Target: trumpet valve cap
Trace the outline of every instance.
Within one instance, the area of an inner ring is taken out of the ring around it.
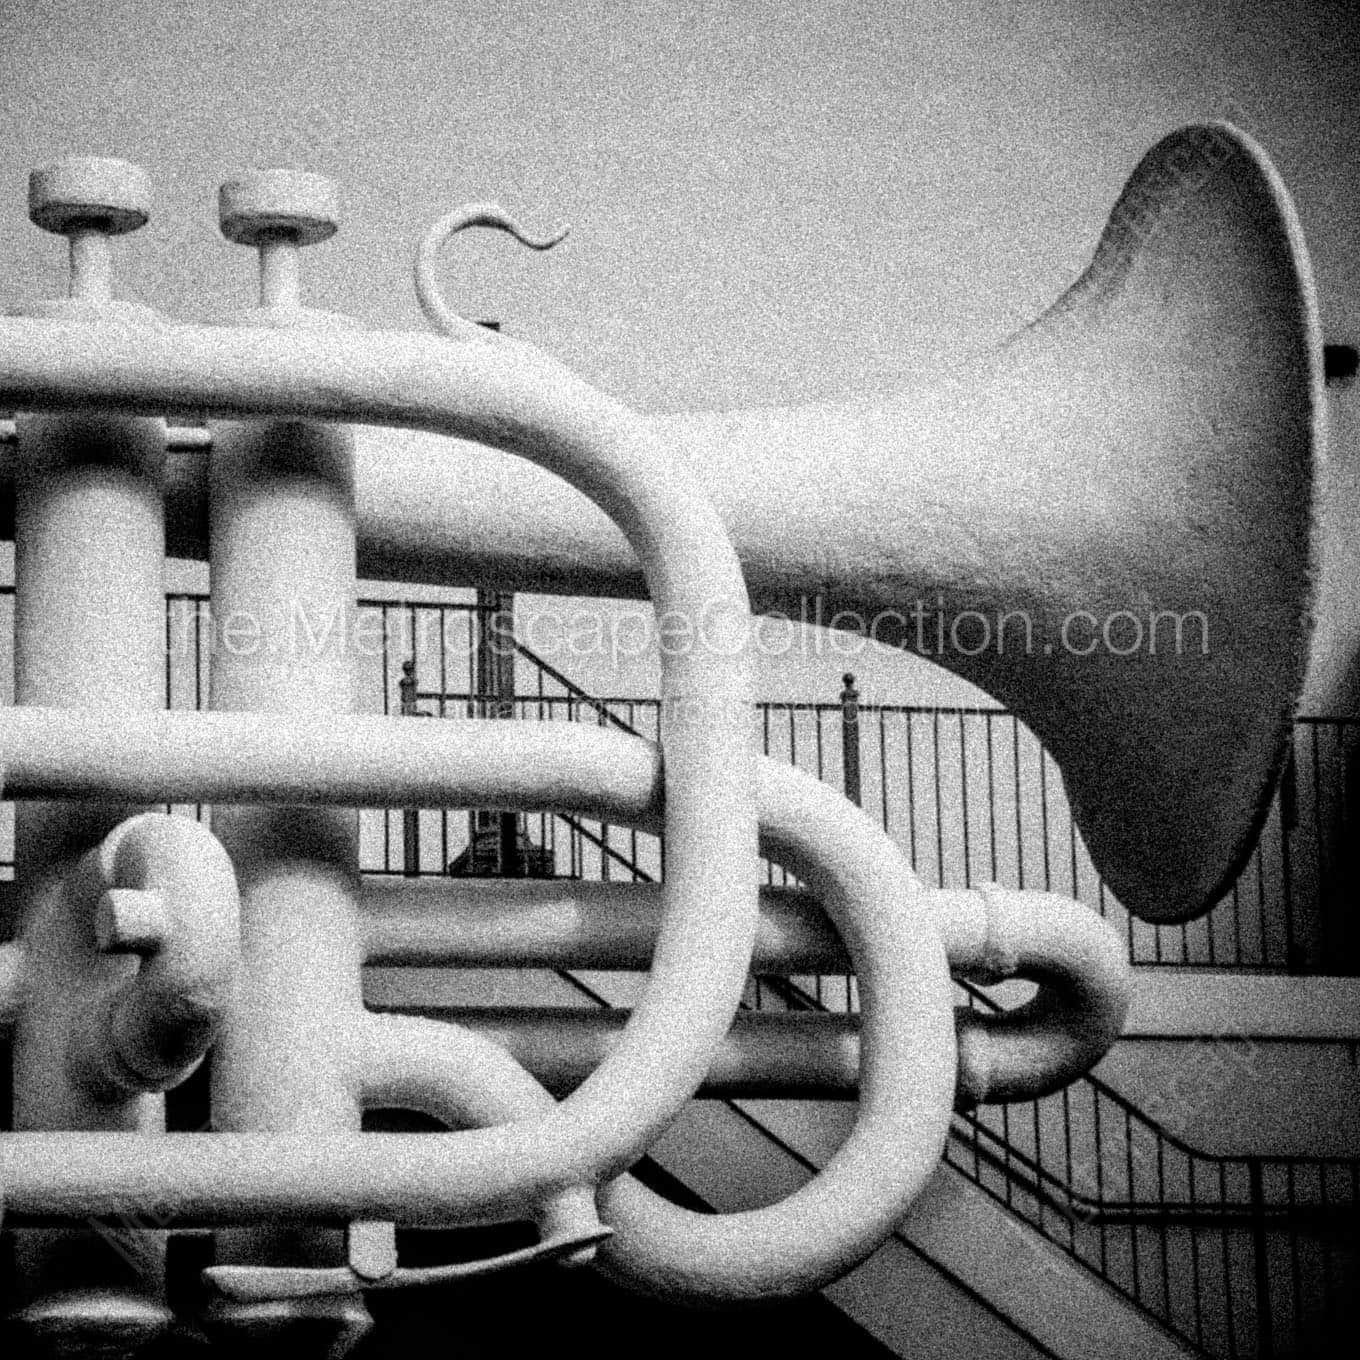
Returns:
[[[280,241],[306,247],[329,239],[339,228],[338,196],[335,183],[325,176],[299,171],[276,169],[248,173],[219,186],[219,218],[222,234],[233,243],[257,247]]]
[[[151,180],[143,168],[115,158],[69,157],[29,173],[29,218],[41,229],[61,235],[90,230],[107,235],[121,235],[138,229],[149,221],[151,205]]]

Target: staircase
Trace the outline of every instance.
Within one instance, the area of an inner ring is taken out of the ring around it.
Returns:
[[[1087,1077],[1048,1099],[955,1115],[941,1170],[888,1247],[827,1294],[873,1334],[893,1347],[910,1335],[912,1356],[923,1346],[920,1296],[900,1280],[885,1292],[880,1287],[889,1260],[932,1282],[926,1296],[954,1290],[949,1318],[968,1316],[980,1338],[1003,1323],[1044,1355],[1198,1355],[1256,1360],[1313,1355],[1360,1320],[1353,1287],[1360,1261],[1357,1212],[1360,1160],[1214,1157],[1188,1147],[1097,1078]],[[719,1209],[735,1209],[783,1197],[823,1163],[847,1133],[854,1107],[832,1102],[697,1101],[652,1154],[661,1165]],[[630,1003],[637,979],[593,973],[566,979],[582,996],[599,1005]],[[760,1009],[827,1009],[784,979],[761,979]],[[966,987],[971,1005],[993,1006],[982,992]],[[1008,1354],[993,1337],[977,1354]]]
[[[963,1354],[997,1357],[1046,1355],[1082,1360],[1095,1355],[1177,1360],[1200,1353],[1171,1335],[1152,1318],[1013,1218],[998,1203],[949,1166],[941,1166],[899,1230],[869,1260],[825,1291],[825,1296],[858,1325],[900,1356],[953,1358]],[[736,1106],[707,1101],[695,1104],[652,1152],[653,1158],[720,1210],[733,1212],[790,1192],[809,1177],[848,1129],[850,1113],[844,1106],[743,1102]],[[701,1154],[713,1146],[722,1149],[721,1163]]]
[[[990,1279],[1005,1290],[1023,1263],[1030,1278],[1034,1261],[1065,1257],[1184,1348],[1222,1358],[1310,1356],[1360,1321],[1354,1290],[1359,1264],[1360,1159],[1212,1156],[1190,1147],[1099,1079],[1087,1076],[1052,1097],[1017,1105],[986,1106],[955,1118],[944,1160],[954,1177],[938,1177],[922,1218],[918,1208],[903,1227],[909,1237],[924,1220],[929,1243],[952,1240],[949,1213],[930,1214],[929,1203],[947,1203],[982,1232],[979,1244],[1005,1243]],[[815,1000],[786,982],[762,988],[766,1007],[781,993],[788,1006],[816,1006]],[[983,1214],[969,1205],[981,1195],[1006,1214],[1009,1225],[982,1230]],[[976,988],[964,987],[970,1005],[995,1005]],[[1021,1245],[1037,1235],[1048,1245],[1044,1254]],[[759,1118],[774,1121],[778,1111],[764,1106]]]

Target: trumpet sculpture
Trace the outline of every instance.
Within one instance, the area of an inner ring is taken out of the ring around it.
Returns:
[[[594,390],[545,353],[468,327],[421,285],[444,336],[371,331],[301,304],[297,252],[336,231],[333,187],[315,175],[261,171],[222,186],[222,231],[260,254],[260,304],[225,329],[174,324],[111,296],[108,241],[147,220],[146,178],[125,162],[73,159],[33,175],[30,216],[71,241],[71,294],[0,323],[0,404],[18,412],[0,496],[15,542],[15,706],[0,716],[0,773],[16,814],[16,905],[0,955],[0,1018],[14,1038],[14,1129],[0,1133],[0,1193],[19,1246],[8,1306],[28,1334],[132,1352],[185,1322],[164,1281],[165,1233],[209,1229],[216,1239],[204,1328],[232,1341],[282,1333],[340,1355],[369,1328],[364,1293],[437,1283],[545,1258],[598,1266],[632,1287],[695,1301],[763,1299],[817,1289],[865,1258],[894,1229],[937,1162],[954,1107],[1048,1093],[1091,1067],[1120,1033],[1130,985],[1122,942],[1091,912],[1051,893],[925,890],[893,842],[829,787],[757,756],[751,744],[750,612],[814,599],[828,621],[911,647],[936,620],[1023,615],[1041,645],[940,657],[1017,710],[1057,757],[1093,858],[1127,905],[1154,920],[1201,912],[1250,846],[1280,757],[1308,639],[1312,465],[1320,435],[1320,347],[1305,254],[1289,201],[1261,150],[1234,128],[1212,124],[1173,134],[1136,171],[1086,274],[1046,316],[970,368],[884,403],[648,419]],[[647,596],[694,640],[662,657],[660,741],[512,723],[409,723],[354,714],[348,626],[300,649],[290,619],[352,617],[357,577]],[[357,807],[516,808],[584,814],[666,835],[664,884],[372,882],[358,872]],[[853,1133],[816,1179],[781,1205],[737,1215],[691,1215],[642,1188],[628,1172],[695,1093],[858,1096]],[[365,1010],[360,973],[370,964],[650,969],[643,999],[628,1016],[482,1011],[418,1018]],[[167,553],[209,560],[214,624],[210,713],[163,711],[163,570]],[[863,998],[860,1017],[737,1017],[752,959],[762,972],[853,969]],[[411,1269],[397,1251],[398,1228],[529,1221],[538,1244],[487,1260]],[[1129,650],[1074,639],[1070,621],[1159,616],[1205,619],[1208,646]],[[997,1019],[951,1010],[950,977],[1035,980],[1035,999]],[[212,1129],[167,1135],[161,1099],[212,1054]],[[362,1133],[362,1112],[395,1105],[434,1116],[447,1133]],[[145,1251],[115,1258],[88,1221],[131,1221]],[[193,447],[176,446],[166,423],[207,412],[213,423]],[[791,870],[797,890],[758,890],[761,852]],[[480,204],[439,229],[481,224],[520,229]],[[209,804],[212,828],[149,807]],[[233,648],[232,621],[245,619],[263,645]]]

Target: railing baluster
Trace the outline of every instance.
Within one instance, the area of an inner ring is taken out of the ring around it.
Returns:
[[[1163,1315],[1170,1320],[1173,1312],[1170,1288],[1168,1229],[1167,1223],[1164,1218],[1160,1225],[1161,1265],[1161,1279],[1163,1295]],[[1164,1206],[1167,1202],[1164,1155],[1165,1151],[1165,1140],[1158,1139],[1156,1148],[1158,1203]]]
[[[998,860],[993,735],[993,714],[989,713],[984,715],[986,742],[986,756],[988,803],[988,818],[990,861],[990,881],[994,882],[998,881]]]
[[[1236,1321],[1237,1311],[1233,1294],[1229,1229],[1226,1217],[1223,1217],[1221,1229],[1224,1282],[1225,1317],[1229,1356],[1229,1360],[1234,1360],[1238,1354]],[[1226,1161],[1220,1160],[1218,1164],[1219,1176],[1219,1195],[1221,1205],[1228,1202],[1226,1183]]]
[[[1041,748],[1038,754],[1043,858],[1043,879],[1042,886],[1045,891],[1051,890],[1052,884],[1050,853],[1050,832],[1047,781],[1047,755]]]
[[[1248,1162],[1256,1307],[1256,1326],[1262,1360],[1271,1360],[1274,1354],[1269,1258],[1265,1219],[1265,1205],[1262,1184],[1262,1166],[1260,1158],[1250,1158]]]
[[[892,827],[889,810],[889,784],[886,743],[885,713],[880,709],[878,716],[879,762],[881,813],[881,823],[883,831],[891,833]],[[914,861],[914,825],[912,835],[913,848],[911,853]],[[910,770],[907,778],[910,780]]]
[[[1016,886],[1023,889],[1028,886],[1025,875],[1023,818],[1022,813],[1022,796],[1020,750],[1020,726],[1018,718],[1011,714],[1009,721],[1011,731],[1014,778],[1015,819],[1016,841]]]
[[[939,712],[933,714],[932,750],[934,778],[934,804],[936,835],[937,873],[937,886],[945,887],[945,864],[943,830],[943,819],[939,760],[940,746],[939,731]]]
[[[970,806],[968,793],[969,775],[965,720],[965,715],[961,710],[958,715],[960,794],[963,867],[963,886],[972,887],[970,828]]]
[[[1195,1159],[1187,1159],[1188,1191],[1191,1208],[1192,1222],[1188,1233],[1191,1262],[1191,1277],[1195,1327],[1195,1342],[1202,1350],[1205,1346],[1204,1335],[1203,1299],[1201,1285],[1199,1248],[1198,1199],[1195,1178]]]
[[[1124,1114],[1124,1141],[1126,1157],[1126,1174],[1127,1200],[1131,1203],[1136,1201],[1133,1149],[1133,1128],[1130,1111],[1125,1107]],[[1137,1302],[1142,1303],[1141,1281],[1139,1272],[1138,1225],[1135,1219],[1130,1225],[1129,1232],[1132,1284],[1132,1295]]]

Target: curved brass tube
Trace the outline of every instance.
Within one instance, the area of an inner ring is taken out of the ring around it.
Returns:
[[[1026,935],[1027,895],[1000,895],[990,916],[981,901],[924,892],[890,840],[833,791],[800,771],[762,761],[759,800],[766,850],[808,881],[830,908],[854,958],[865,1000],[864,1103],[852,1140],[805,1196],[757,1215],[695,1221],[626,1187],[609,1193],[605,1218],[617,1231],[605,1254],[633,1282],[711,1299],[807,1289],[847,1269],[892,1227],[936,1161],[955,1085],[944,960],[936,923],[964,968],[995,975],[1031,969],[1080,977],[1079,960],[1093,948],[1079,937],[1063,964],[1063,916],[1046,934]],[[377,718],[212,716],[206,734],[197,715],[172,713],[120,719],[121,738],[102,715],[37,710],[22,714],[0,749],[18,788],[47,796],[81,787],[130,798],[177,770],[177,789],[220,801],[244,793],[262,801],[289,801],[305,793],[313,802],[560,807],[580,800],[611,820],[658,828],[664,795],[654,746],[601,729],[580,729],[565,746],[549,731],[512,725],[403,724]],[[115,1197],[136,1205],[144,1195],[176,1214],[234,1220],[277,1211],[300,1217],[434,1221],[489,1212],[493,1201],[463,1184],[458,1142],[389,1135],[300,1139],[243,1135],[139,1140],[136,1159],[122,1160],[124,1139],[115,1135],[15,1135],[0,1153],[14,1208],[27,1216]],[[996,1091],[998,1072],[1011,1081],[1047,1082],[1073,1049],[1040,1008],[1037,1031],[1024,1019],[970,1031],[962,1088]],[[387,1061],[370,1071],[375,1092],[396,1080]],[[450,1086],[444,1109],[479,1110]],[[503,1191],[498,1210],[539,1202]],[[1093,1029],[1099,1031],[1116,1008],[1102,1000]],[[425,1074],[442,1084],[451,1072],[441,1062]],[[483,1170],[507,1184],[498,1161],[486,1161]],[[1103,999],[1107,983],[1098,974],[1089,995]],[[147,749],[157,751],[157,767],[138,763]],[[539,1195],[570,1183],[540,1180]],[[813,1235],[797,1231],[810,1217],[819,1224]],[[1108,965],[1110,948],[1099,943],[1094,951]],[[477,1065],[459,1079],[480,1082]]]
[[[77,879],[91,910],[101,953],[140,955],[142,966],[124,983],[96,1001],[71,1037],[68,1060],[73,1073],[105,1100],[170,1089],[186,1079],[208,1053],[225,1018],[240,961],[239,902],[233,868],[223,848],[206,826],[191,819],[147,812],[122,823],[77,867]]]
[[[717,516],[633,415],[528,346],[456,344],[400,334],[184,328],[135,336],[102,324],[56,327],[17,320],[0,329],[0,404],[37,410],[91,407],[387,423],[471,437],[517,453],[571,481],[617,521],[637,549],[658,611],[687,622],[697,643],[688,653],[665,658],[662,680],[669,902],[658,968],[619,1048],[578,1092],[541,1121],[460,1137],[460,1195],[485,1207],[529,1195],[541,1187],[614,1175],[638,1157],[698,1086],[744,988],[756,913],[756,828],[752,794],[748,659],[749,605],[737,561]]]

